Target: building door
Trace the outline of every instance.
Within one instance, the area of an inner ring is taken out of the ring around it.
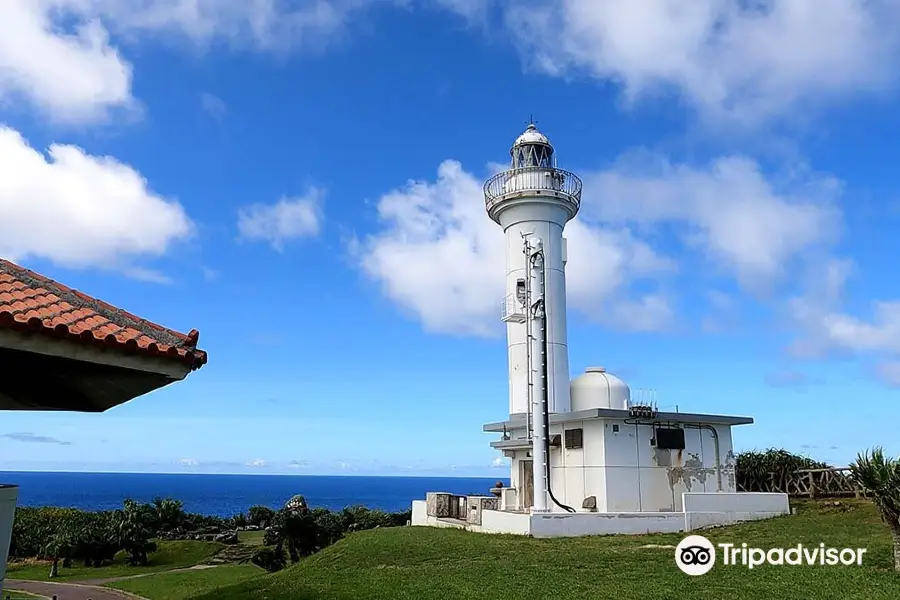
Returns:
[[[521,460],[522,470],[520,480],[522,483],[522,508],[527,509],[533,507],[534,497],[534,485],[533,460]]]

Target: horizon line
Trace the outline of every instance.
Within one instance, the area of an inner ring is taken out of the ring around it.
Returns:
[[[68,474],[103,475],[109,474],[124,475],[174,475],[237,476],[279,476],[302,477],[358,477],[381,478],[430,478],[453,479],[496,479],[491,475],[465,475],[415,474],[378,474],[356,473],[308,473],[272,472],[217,472],[153,471],[106,471],[60,470],[19,469],[15,470],[0,469],[0,473],[16,474],[21,473]],[[495,478],[504,479],[510,479],[502,476]]]

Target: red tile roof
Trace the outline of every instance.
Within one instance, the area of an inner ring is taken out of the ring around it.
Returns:
[[[153,355],[182,362],[197,370],[207,362],[207,352],[197,349],[199,332],[195,329],[186,335],[150,322],[0,258],[0,328],[36,332],[77,343],[102,347],[131,354]]]

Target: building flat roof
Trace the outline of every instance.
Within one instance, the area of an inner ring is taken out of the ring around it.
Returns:
[[[628,410],[598,408],[566,413],[557,413],[549,415],[549,422],[553,424],[564,423],[596,419],[630,420],[643,423],[656,422],[721,425],[739,425],[752,424],[755,420],[751,417],[672,412],[658,412],[653,419],[631,417]],[[487,424],[483,426],[483,431],[501,433],[505,431],[524,428],[528,425],[525,415],[514,415],[511,419],[506,421]]]

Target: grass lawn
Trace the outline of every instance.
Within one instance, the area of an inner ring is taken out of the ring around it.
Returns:
[[[259,546],[263,545],[263,541],[265,533],[264,531],[239,531],[238,536],[239,542],[245,544]]]
[[[136,594],[152,600],[185,600],[213,591],[222,587],[248,581],[255,577],[265,574],[263,570],[253,565],[224,565],[211,568],[171,573],[161,573],[107,584],[107,586]]]
[[[704,532],[715,543],[730,542],[768,549],[798,545],[867,548],[863,566],[761,566],[750,571],[746,567],[717,565],[710,573],[699,577],[687,577],[676,568],[673,548],[684,535],[618,536],[543,540],[513,536],[482,535],[456,530],[406,527],[388,528],[359,532],[288,569],[195,596],[195,600],[350,600],[362,598],[374,600],[481,600],[543,598],[558,600],[612,599],[619,600],[725,600],[731,598],[746,600],[900,600],[900,574],[892,572],[890,536],[872,504],[865,501],[845,501],[843,507],[811,502],[794,502],[799,514]]]
[[[84,567],[77,561],[73,562],[72,567],[67,569],[59,567],[59,576],[52,581],[80,581],[125,576],[191,566],[199,563],[214,555],[225,547],[223,543],[187,540],[185,541],[159,541],[157,551],[149,555],[149,565],[141,567],[127,566],[125,553],[118,553],[112,565],[96,568]],[[13,562],[8,565],[6,578],[28,580],[49,581],[50,566],[47,562],[22,564]]]

